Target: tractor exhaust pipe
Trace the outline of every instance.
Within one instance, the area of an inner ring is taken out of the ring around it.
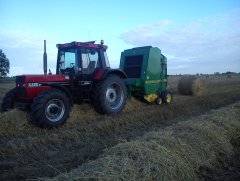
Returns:
[[[43,61],[43,65],[44,75],[47,75],[47,59],[46,46],[46,40],[44,40],[44,48]]]

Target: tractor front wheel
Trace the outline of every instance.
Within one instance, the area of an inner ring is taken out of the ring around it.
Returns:
[[[16,97],[16,88],[11,89],[9,92],[6,93],[6,94],[1,105],[1,111],[4,112],[10,110],[14,108],[14,105]]]
[[[64,124],[69,116],[70,110],[71,112],[71,107],[69,99],[66,94],[62,91],[55,89],[52,89],[44,91],[37,96],[35,97],[31,106],[31,117],[32,121],[40,127],[45,128],[51,128],[60,126]]]
[[[123,81],[119,76],[115,75],[110,75],[103,81],[98,83],[95,88],[94,95],[94,107],[96,111],[102,114],[108,114],[120,112],[124,107],[126,102],[127,96],[127,92],[126,87]]]

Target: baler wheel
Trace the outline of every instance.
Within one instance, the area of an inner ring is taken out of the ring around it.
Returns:
[[[165,91],[162,96],[163,100],[164,103],[171,104],[172,100],[172,95],[170,91]]]
[[[11,89],[9,92],[6,93],[6,94],[1,105],[1,111],[4,112],[10,110],[14,108],[14,104],[16,97],[16,88]]]
[[[158,97],[155,101],[156,104],[158,105],[162,105],[162,101],[163,102],[161,97]]]
[[[71,112],[71,107],[69,99],[66,94],[62,91],[57,89],[49,89],[51,90],[46,90],[41,93],[35,97],[31,106],[31,118],[33,122],[34,123],[38,126],[44,128],[51,128],[60,126],[64,124],[69,116],[70,110]]]

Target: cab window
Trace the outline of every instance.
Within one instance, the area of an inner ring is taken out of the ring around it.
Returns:
[[[104,55],[106,64],[106,67],[110,67],[109,61],[106,51],[104,51]]]
[[[63,74],[69,74],[69,70],[73,68],[76,69],[77,69],[78,65],[77,50],[75,49],[67,49],[65,50],[61,50],[59,53],[59,72]]]
[[[99,67],[99,55],[97,50],[93,49],[82,49],[82,56],[81,54],[82,62],[82,73],[85,74],[90,74],[94,72],[97,67]]]

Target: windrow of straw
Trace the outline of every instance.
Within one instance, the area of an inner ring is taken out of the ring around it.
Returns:
[[[112,180],[173,180],[177,181],[184,180],[200,180],[199,174],[199,169],[204,168],[211,169],[222,166],[219,163],[223,163],[223,159],[229,158],[233,153],[233,145],[231,144],[231,140],[239,140],[240,134],[240,123],[239,118],[240,114],[239,110],[240,102],[239,102],[227,107],[212,111],[208,113],[174,125],[163,130],[154,131],[147,134],[132,141],[121,143],[105,151],[98,159],[83,164],[69,173],[60,175],[50,180],[79,180],[83,179]]]
[[[198,96],[203,95],[206,91],[206,81],[202,77],[190,76],[184,76],[179,80],[178,87],[178,91],[180,94],[187,95],[191,95]]]

